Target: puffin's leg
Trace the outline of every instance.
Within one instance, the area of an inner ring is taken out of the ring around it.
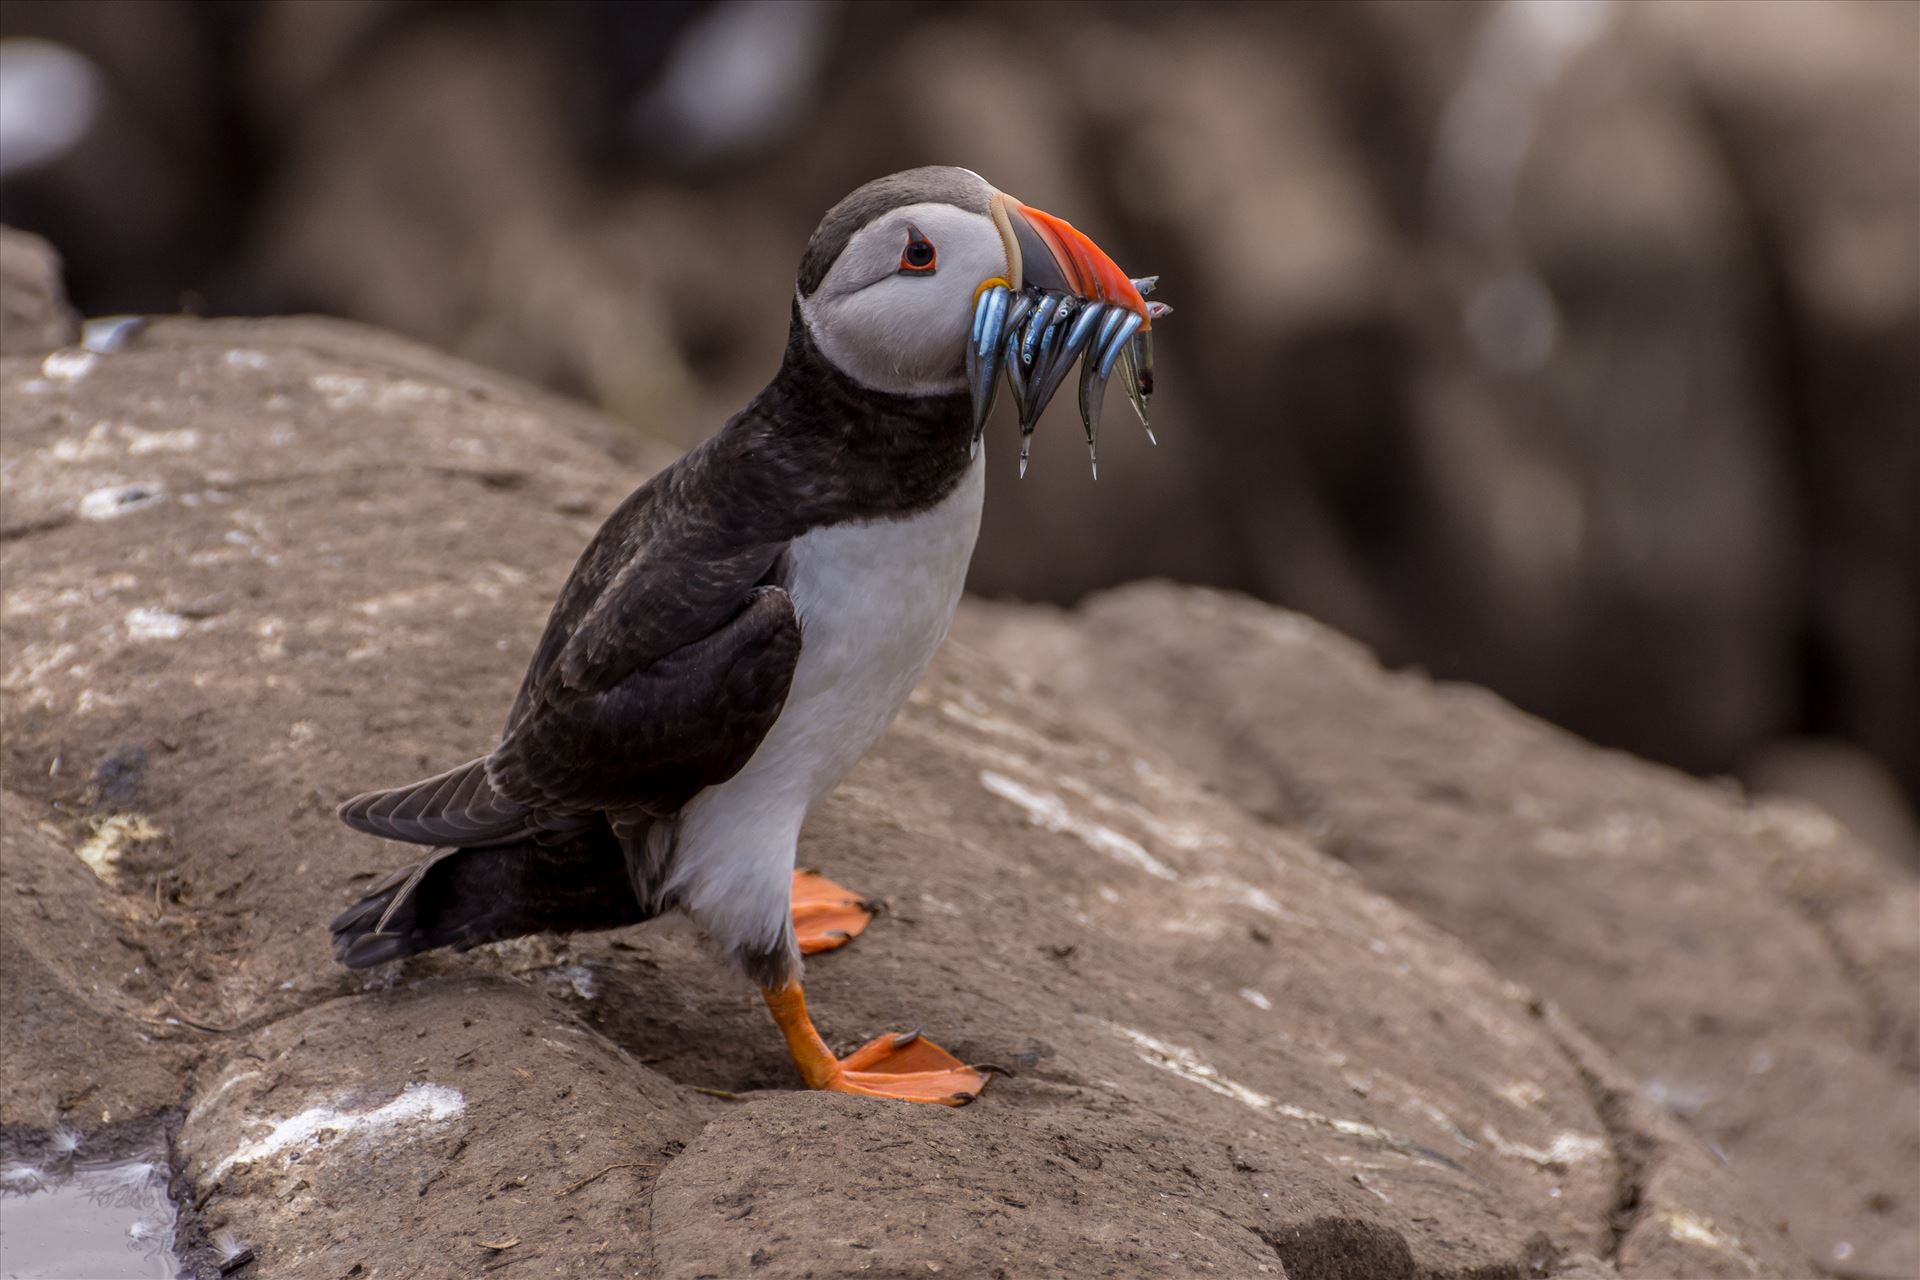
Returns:
[[[873,917],[874,912],[860,895],[813,872],[804,870],[794,872],[791,892],[793,927],[799,950],[808,955],[840,947],[862,932]]]
[[[783,988],[762,990],[763,997],[785,1037],[792,1059],[808,1087],[876,1097],[959,1106],[972,1101],[987,1084],[987,1074],[970,1068],[916,1033],[880,1035],[842,1059],[836,1059],[811,1023],[800,984],[794,981]]]

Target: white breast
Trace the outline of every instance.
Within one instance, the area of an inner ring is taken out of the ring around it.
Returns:
[[[886,729],[926,669],[952,623],[978,532],[984,491],[984,449],[954,491],[935,507],[908,518],[838,525],[814,531],[790,544],[787,585],[802,625],[802,650],[784,711],[743,770],[727,782],[701,793],[680,816],[672,883],[688,911],[724,946],[759,941],[768,928],[783,929],[797,834],[808,810],[834,788]]]
[[[884,731],[926,669],[949,628],[959,600],[979,527],[984,481],[978,461],[951,495],[928,511],[906,519],[841,525],[810,533],[791,545],[788,586],[802,625],[802,651],[786,707],[761,753],[799,753],[788,764],[816,800],[831,790]]]

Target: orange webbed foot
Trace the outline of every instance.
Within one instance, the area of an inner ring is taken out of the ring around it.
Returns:
[[[875,912],[862,896],[811,871],[795,871],[792,883],[792,916],[796,941],[802,954],[809,955],[843,946],[864,930]]]
[[[972,1101],[986,1087],[987,1074],[967,1066],[951,1054],[914,1032],[901,1035],[883,1034],[838,1061],[835,1072],[824,1088],[852,1094],[958,1106]]]
[[[917,1033],[880,1035],[843,1058],[835,1058],[811,1024],[800,985],[796,984],[762,993],[786,1039],[793,1060],[809,1088],[906,1101],[960,1106],[972,1101],[986,1086],[988,1074],[970,1067]]]

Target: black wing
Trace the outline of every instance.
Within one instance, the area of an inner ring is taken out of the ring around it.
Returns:
[[[729,521],[716,486],[689,482],[707,460],[698,449],[639,489],[609,518],[577,563],[558,599],[498,746],[488,757],[407,787],[356,797],[339,811],[349,826],[391,839],[472,847],[576,830],[604,811],[665,815],[742,768],[783,708],[802,641],[792,601],[773,580],[785,545]]]
[[[561,677],[547,681],[488,760],[487,772],[494,789],[509,801],[543,813],[638,810],[658,817],[674,812],[703,788],[725,780],[744,766],[783,708],[800,650],[800,631],[790,596],[776,585],[753,588],[743,607],[716,631],[633,670],[601,691],[587,691]],[[620,654],[616,644],[604,652]]]

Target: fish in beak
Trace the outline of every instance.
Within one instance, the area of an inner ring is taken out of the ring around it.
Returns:
[[[1105,252],[1067,222],[999,192],[992,200],[992,212],[1007,248],[1008,276],[986,280],[976,292],[974,320],[967,352],[967,374],[973,401],[975,447],[992,407],[1003,370],[1020,414],[1020,475],[1025,476],[1034,424],[1077,360],[1081,361],[1079,405],[1096,479],[1099,418],[1107,380],[1118,367],[1126,393],[1151,441],[1145,410],[1152,391],[1151,325],[1172,308],[1146,300],[1158,277],[1130,278]]]

